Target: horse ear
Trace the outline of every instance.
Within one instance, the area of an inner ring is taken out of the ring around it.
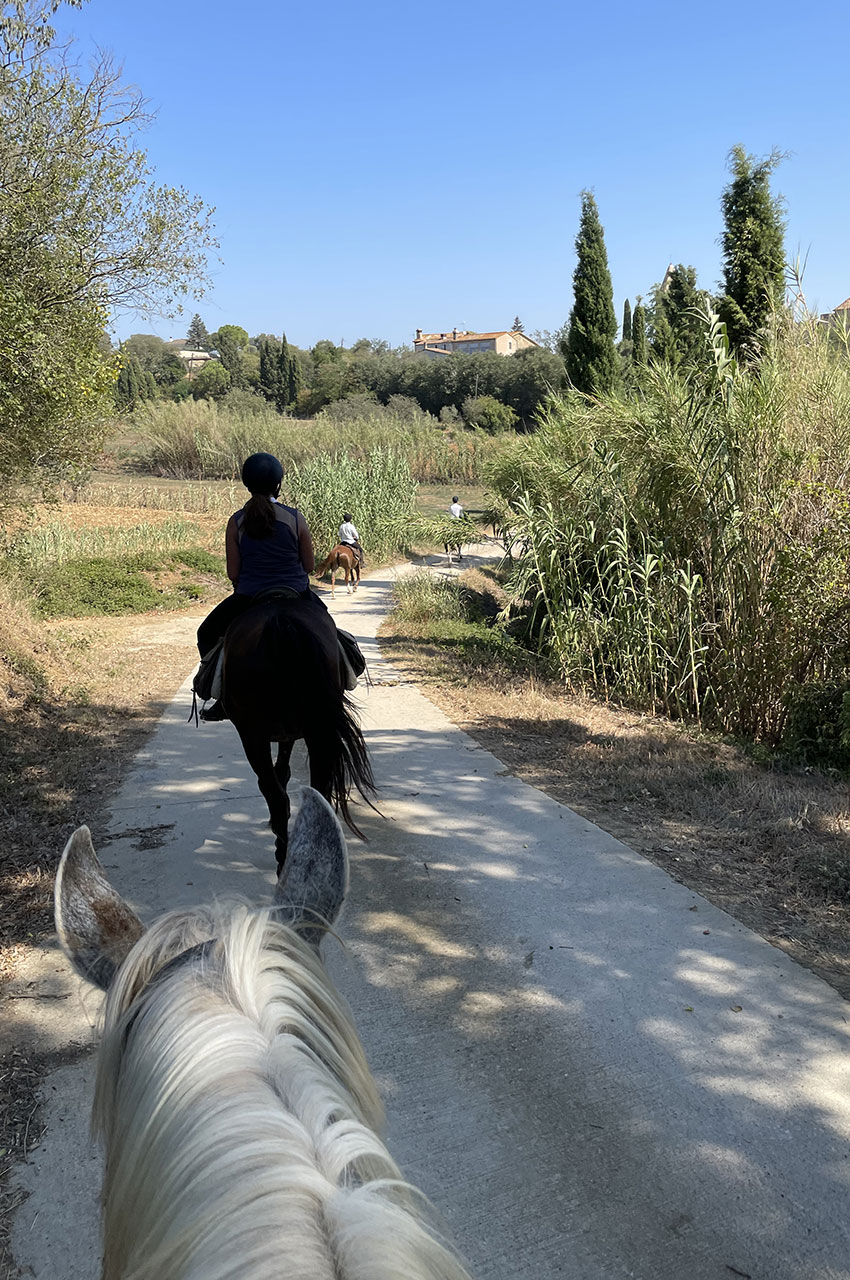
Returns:
[[[115,973],[132,947],[144,932],[144,926],[132,910],[111,886],[95,853],[88,826],[81,826],[73,834],[64,849],[55,881],[54,898],[54,919],[61,946],[79,974],[102,989],[107,989]]]
[[[301,790],[301,804],[290,836],[287,856],[275,893],[275,904],[287,918],[287,922],[297,926],[311,945],[318,948],[327,927],[333,925],[339,914],[348,891],[348,858],[346,844],[342,829],[331,806],[318,792],[308,786]]]

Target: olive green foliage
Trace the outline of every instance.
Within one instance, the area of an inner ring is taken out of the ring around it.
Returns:
[[[630,300],[628,298],[624,301],[621,341],[627,342],[631,340],[632,334],[632,312]]]
[[[193,574],[224,578],[223,560],[197,548],[166,555],[150,552],[127,556],[72,559],[23,571],[20,576],[33,599],[35,614],[45,618],[101,616],[176,609],[184,607],[205,594]],[[169,574],[169,586],[159,587],[156,580],[164,572]],[[175,576],[173,570],[186,566],[183,576]]]
[[[792,692],[789,699],[789,712],[783,739],[783,746],[794,755],[802,757],[812,764],[850,769],[850,678],[831,678],[820,680],[812,680]]]
[[[460,410],[465,400],[488,394],[511,408],[526,428],[533,426],[537,411],[552,389],[563,385],[564,362],[552,351],[531,347],[505,358],[493,352],[453,355],[436,360],[404,350],[388,351],[385,343],[360,341],[347,351],[328,342],[317,343],[306,360],[299,356],[305,387],[297,401],[298,412],[315,413],[334,401],[367,392],[384,405],[396,394],[415,400],[423,410],[437,417],[445,407]]]
[[[213,359],[206,362],[191,381],[191,393],[195,399],[208,399],[215,400],[224,396],[230,389],[232,384],[230,374],[221,361]]]
[[[846,488],[846,460],[850,453],[850,369],[815,320],[796,323],[781,315],[764,338],[760,363],[743,366],[732,357],[721,321],[710,312],[706,318],[707,362],[689,370],[651,363],[636,391],[593,400],[571,395],[553,403],[539,432],[502,450],[491,478],[516,537],[529,547],[518,563],[512,588],[526,610],[529,634],[542,650],[555,655],[567,680],[650,709],[686,716],[747,737],[780,744],[801,689],[846,686],[849,671],[850,505]],[[844,719],[832,735],[846,733]]]
[[[517,414],[508,406],[503,404],[492,396],[485,395],[466,399],[461,408],[462,416],[466,422],[491,434],[495,434],[514,428],[517,422]]]
[[[121,344],[121,349],[127,354],[136,357],[141,368],[146,371],[154,371],[166,354],[167,349],[165,341],[156,335],[139,333],[132,335]]]
[[[573,387],[590,395],[612,390],[618,379],[618,364],[615,342],[617,327],[613,303],[613,292],[603,232],[593,194],[585,190],[582,194],[582,208],[580,226],[576,241],[577,263],[573,278],[574,300],[564,352],[567,375]]]
[[[147,119],[142,98],[124,85],[108,58],[102,57],[84,75],[62,49],[54,48],[50,19],[59,3],[33,4],[22,1],[0,10],[0,478],[7,484],[40,473],[49,477],[88,466],[102,445],[117,367],[102,334],[110,307],[173,309],[180,297],[203,285],[206,252],[211,246],[209,211],[182,191],[154,184],[136,134]]]
[[[720,301],[719,310],[733,347],[751,354],[757,351],[763,335],[774,313],[782,307],[784,299],[786,260],[785,255],[783,201],[770,192],[770,178],[784,156],[776,151],[758,161],[739,145],[732,149],[728,160],[732,178],[722,195],[724,230],[721,240],[724,263],[724,295]]]
[[[453,652],[470,674],[485,672],[490,679],[496,670],[501,674],[526,676],[530,673],[549,674],[544,663],[519,644],[502,626],[492,625],[492,613],[480,593],[469,589],[454,579],[439,578],[426,569],[399,578],[394,588],[394,606],[390,621],[390,632],[395,638],[423,640]]]
[[[244,360],[244,354],[249,342],[248,333],[240,326],[227,324],[222,326],[209,337],[210,349],[217,352],[219,362],[228,375],[228,387],[241,388],[245,386],[247,381]]]

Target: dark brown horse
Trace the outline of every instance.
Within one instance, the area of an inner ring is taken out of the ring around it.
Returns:
[[[320,579],[329,569],[331,573],[331,583],[332,597],[335,596],[335,577],[337,571],[343,571],[346,588],[349,592],[356,591],[360,580],[360,562],[356,552],[352,547],[339,542],[332,550],[328,556],[315,570],[315,576]]]
[[[361,835],[349,813],[348,798],[352,784],[367,801],[375,789],[365,743],[345,692],[340,669],[339,644],[334,620],[318,602],[297,598],[265,600],[231,622],[224,640],[222,701],[239,737],[269,809],[279,873],[286,859],[290,805],[287,793],[292,746],[303,738],[309,755],[310,784],[336,807],[351,830]],[[273,742],[279,743],[276,761],[271,754]]]

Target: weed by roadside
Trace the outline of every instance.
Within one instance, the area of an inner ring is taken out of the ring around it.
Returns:
[[[512,679],[515,675],[530,672],[551,674],[551,669],[545,660],[529,653],[504,629],[492,624],[504,601],[504,594],[495,574],[479,571],[466,572],[461,579],[438,577],[428,570],[421,570],[400,579],[395,588],[395,607],[392,615],[382,632],[382,640],[388,648],[403,648],[406,642],[422,642],[451,653],[458,670],[449,677],[463,682],[469,675],[498,668],[504,678]]]

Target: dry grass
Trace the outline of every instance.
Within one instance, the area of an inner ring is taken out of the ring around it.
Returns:
[[[56,862],[71,829],[85,821],[96,830],[104,823],[108,798],[115,792],[135,754],[196,660],[194,633],[209,601],[164,618],[161,614],[37,623],[10,584],[0,580],[0,988],[13,974],[25,951],[52,933],[52,888]],[[8,1252],[8,1226],[20,1198],[9,1187],[8,1172],[39,1139],[40,1127],[36,1091],[53,1060],[42,1058],[20,1043],[0,1058],[0,1278],[18,1275]],[[135,528],[141,522],[139,509],[105,509],[81,504],[48,509],[53,519],[59,514],[68,530]],[[6,1042],[15,1043],[14,1005],[4,1000]],[[151,524],[173,518],[173,512],[144,510],[144,523]],[[210,590],[220,599],[224,587],[211,581]]]
[[[452,719],[526,781],[559,800],[636,849],[818,973],[845,996],[850,996],[850,791],[847,780],[812,771],[763,766],[731,743],[696,736],[671,721],[627,711],[588,697],[567,696],[556,682],[521,674],[490,660],[485,667],[466,659],[462,648],[429,643],[426,629],[389,620],[381,634],[394,659]],[[464,574],[462,585],[498,597],[498,590],[480,574]]]

